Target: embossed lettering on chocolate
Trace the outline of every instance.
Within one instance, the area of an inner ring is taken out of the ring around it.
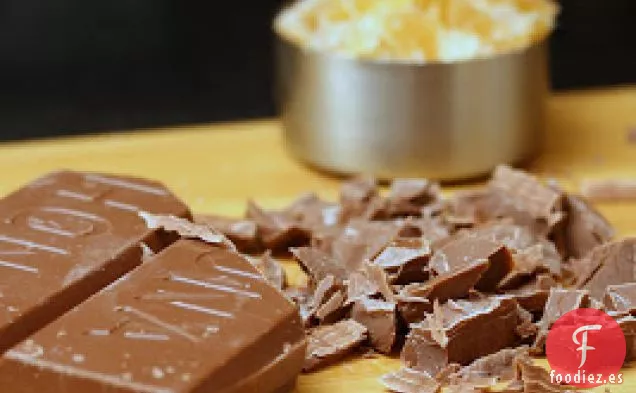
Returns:
[[[141,242],[156,251],[166,247],[171,239],[157,230],[149,230],[136,212],[142,210],[157,214],[170,214],[188,218],[190,214],[186,206],[159,183],[142,179],[65,171],[48,174],[0,200],[0,354],[64,313],[141,263]]]
[[[0,367],[0,385],[3,391],[14,393],[82,393],[97,392],[120,393],[265,393],[281,392],[293,386],[304,360],[306,345],[302,322],[296,306],[265,280],[249,262],[237,253],[195,240],[179,240],[114,284],[108,287],[6,353]]]

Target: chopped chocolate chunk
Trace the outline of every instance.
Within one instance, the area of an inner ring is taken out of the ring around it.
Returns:
[[[336,280],[343,281],[347,276],[347,270],[337,260],[327,253],[316,248],[310,247],[302,247],[300,248],[291,248],[290,250],[295,259],[298,261],[301,266],[310,276],[312,282],[317,283],[329,275],[333,275]]]
[[[495,384],[500,382],[513,380],[517,376],[516,364],[515,360],[520,356],[528,353],[527,347],[520,347],[518,348],[506,348],[494,353],[485,356],[476,360],[469,365],[461,369],[454,377],[466,382],[471,382],[476,383],[483,382],[487,379],[494,379]]]
[[[427,373],[407,368],[403,368],[399,370],[382,376],[381,381],[385,388],[393,392],[400,393],[440,393],[442,388],[441,384],[439,383]]]
[[[525,218],[521,217],[527,215],[533,219],[541,221],[551,227],[563,218],[562,207],[562,196],[559,191],[542,184],[537,178],[525,172],[516,170],[503,165],[496,168],[489,184],[491,191],[499,196],[500,202],[504,202],[499,207],[505,216],[509,216],[519,224],[524,224]]]
[[[448,201],[448,211],[445,217],[448,223],[457,228],[466,227],[471,227],[482,221],[481,212],[486,201],[491,197],[488,190],[480,189],[475,190],[465,190],[456,192]]]
[[[361,220],[352,220],[344,229],[338,238],[335,239],[331,247],[332,255],[340,261],[350,271],[357,270],[364,262],[372,260],[392,241],[396,238],[400,228],[398,224],[391,222],[372,222]]]
[[[425,318],[426,314],[433,311],[433,303],[426,298],[403,295],[398,294],[396,297],[398,313],[404,322],[408,324],[420,322]]]
[[[622,312],[636,312],[636,283],[626,283],[628,284],[616,285],[612,285],[607,287],[604,299],[604,303],[608,310]]]
[[[488,262],[488,266],[479,279],[475,284],[475,288],[484,291],[494,291],[501,280],[512,270],[513,264],[512,257],[508,249],[500,243],[495,242],[485,238],[475,237],[463,237],[448,243],[443,247],[434,253],[429,263],[429,268],[439,275],[445,275],[458,270],[475,263],[475,261],[484,260]]]
[[[517,289],[532,281],[538,274],[548,273],[552,276],[557,277],[562,277],[562,271],[561,263],[556,250],[552,244],[546,241],[534,245],[519,251],[513,254],[514,266],[508,275],[498,284],[498,289],[503,291]]]
[[[367,297],[373,297],[379,293],[385,300],[393,302],[395,298],[394,294],[391,288],[388,284],[388,277],[381,267],[371,264],[365,263],[360,270],[354,272],[349,276],[348,287],[348,299],[351,301]]]
[[[260,258],[249,258],[249,259],[270,283],[279,289],[285,289],[287,282],[285,271],[282,265],[275,259],[271,256],[271,251],[267,250]]]
[[[477,260],[469,264],[456,270],[443,274],[423,283],[415,283],[407,285],[400,291],[400,295],[407,297],[413,297],[426,298],[432,301],[437,300],[444,302],[450,299],[460,299],[466,297],[471,289],[473,288],[490,266],[487,260]]]
[[[355,302],[352,311],[352,319],[364,325],[368,330],[368,334],[371,345],[379,352],[387,354],[391,352],[396,338],[396,304],[389,302],[368,298],[363,298]]]
[[[297,199],[288,207],[283,211],[287,216],[291,218],[304,228],[312,230],[319,230],[325,227],[337,225],[339,221],[340,206],[334,203],[330,203],[322,200],[314,193],[308,193],[301,196]]]
[[[388,246],[374,259],[373,263],[381,267],[396,277],[391,281],[395,284],[406,284],[410,282],[421,281],[427,280],[429,275],[427,267],[431,254],[430,245],[421,239],[413,238],[399,238]]]
[[[588,199],[596,201],[631,201],[636,200],[636,179],[587,179],[582,182],[581,187],[581,193]]]
[[[307,352],[303,368],[304,371],[312,371],[330,364],[349,354],[367,338],[367,329],[364,325],[352,320],[344,320],[331,325],[327,325],[318,327],[310,331],[308,335],[308,343]]]
[[[341,319],[345,316],[346,312],[345,307],[344,309],[345,297],[341,291],[337,291],[331,295],[327,301],[317,308],[315,314],[321,324],[327,324],[335,322]]]
[[[441,193],[439,184],[431,182],[425,179],[397,179],[392,182],[388,200],[388,212],[390,217],[405,216],[417,216],[421,214],[422,208],[440,199]]]
[[[609,243],[596,247],[582,259],[572,263],[578,272],[579,279],[577,283],[577,287],[589,290],[592,297],[599,299],[603,297],[606,288],[610,285],[616,285],[636,281],[636,238],[628,238]]]
[[[588,291],[567,289],[552,288],[544,309],[543,317],[538,323],[539,330],[534,344],[532,350],[533,354],[539,354],[543,353],[546,338],[548,331],[559,318],[568,312],[581,308],[586,308],[590,306],[590,294]]]
[[[543,315],[544,308],[550,293],[550,289],[557,286],[557,282],[548,274],[540,274],[529,282],[513,290],[506,291],[506,296],[509,296],[513,298],[526,310],[539,317]]]
[[[483,300],[473,301],[451,301],[435,309],[433,314],[419,324],[411,325],[411,331],[408,336],[401,356],[404,363],[409,367],[434,375],[450,363],[469,364],[479,358],[516,344],[518,340],[515,330],[519,322],[519,316],[517,304],[514,300],[503,298],[488,298]]]
[[[268,249],[275,251],[286,251],[288,247],[301,246],[309,243],[311,235],[308,230],[295,221],[283,212],[266,211],[262,209],[251,200],[248,203],[246,216],[256,224],[258,236],[261,243]]]
[[[573,392],[562,387],[562,386],[552,383],[548,371],[541,367],[534,364],[534,360],[525,354],[521,355],[517,356],[515,360],[519,379],[523,382],[523,393],[552,393]]]
[[[196,215],[194,219],[196,223],[204,224],[212,227],[224,235],[232,241],[240,252],[247,253],[252,253],[260,250],[260,246],[257,234],[257,226],[253,221],[244,219],[237,219],[206,214],[204,215]]]
[[[360,177],[349,180],[341,186],[340,201],[342,207],[340,221],[345,222],[353,218],[363,218],[367,220],[376,219],[384,215],[386,209],[384,201],[380,197],[376,179],[368,177]]]
[[[564,232],[566,252],[565,257],[581,258],[594,248],[611,240],[615,236],[615,231],[611,224],[595,209],[585,199],[575,196],[569,195],[566,199],[566,206],[567,216]]]
[[[431,218],[427,217],[419,218],[408,217],[401,222],[401,227],[397,237],[408,238],[418,238],[426,240],[430,245],[436,245],[450,237],[450,233],[447,227],[443,224],[439,218]]]
[[[208,225],[193,223],[186,219],[174,216],[166,215],[155,215],[141,210],[138,215],[145,221],[146,225],[149,229],[162,229],[169,232],[176,232],[180,237],[190,239],[195,239],[203,241],[207,243],[218,245],[231,250],[236,251],[235,245],[214,228]]]

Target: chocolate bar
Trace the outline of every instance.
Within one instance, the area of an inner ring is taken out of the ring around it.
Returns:
[[[291,387],[302,365],[306,346],[302,324],[295,306],[265,280],[247,260],[232,251],[194,240],[179,240],[149,261],[6,353],[0,367],[0,386],[10,393],[115,392],[119,393],[198,392],[277,392],[286,387]]]
[[[0,354],[140,264],[142,260],[142,248],[156,252],[168,245],[170,239],[156,230],[148,229],[137,213],[142,211],[191,218],[187,207],[159,183],[134,178],[109,176],[93,173],[80,173],[65,171],[47,175],[0,200]]]

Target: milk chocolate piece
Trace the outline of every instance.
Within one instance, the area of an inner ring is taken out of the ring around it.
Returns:
[[[167,232],[175,232],[180,238],[201,240],[207,243],[228,249],[232,251],[236,251],[236,247],[229,239],[212,227],[206,224],[194,223],[186,219],[168,215],[157,215],[142,211],[138,213],[140,217],[144,219],[147,227],[151,229],[161,229]]]
[[[507,291],[505,294],[515,299],[521,307],[530,312],[535,316],[541,317],[550,294],[550,289],[557,286],[557,282],[550,276],[546,274],[541,274],[528,283],[523,285],[516,289]]]
[[[340,203],[342,207],[340,221],[346,222],[354,218],[362,218],[366,220],[377,219],[383,217],[386,213],[386,202],[380,197],[376,179],[369,177],[356,177],[342,184],[340,195]]]
[[[394,277],[392,281],[395,284],[406,284],[411,282],[428,280],[429,275],[427,267],[432,251],[429,244],[421,239],[413,238],[399,238],[390,244],[374,259],[373,263],[383,268]]]
[[[494,353],[485,356],[476,360],[469,365],[463,368],[451,378],[456,378],[466,382],[471,382],[476,384],[482,382],[487,379],[494,379],[494,384],[515,379],[517,375],[516,364],[516,359],[520,356],[527,355],[528,351],[527,347],[521,347],[517,348],[506,348]]]
[[[429,268],[439,275],[444,275],[463,268],[477,261],[484,260],[488,262],[488,267],[486,270],[475,284],[475,288],[484,291],[494,291],[499,283],[512,269],[513,265],[512,256],[507,248],[502,244],[485,238],[477,237],[464,237],[453,241],[447,244],[436,252],[431,259],[429,263]]]
[[[401,227],[399,223],[389,222],[371,222],[357,219],[351,221],[334,241],[331,250],[333,257],[340,261],[341,265],[346,267],[347,271],[353,271],[359,269],[365,262],[370,261],[377,257],[384,248],[395,239],[400,231]]]
[[[636,179],[585,179],[581,185],[581,193],[588,199],[596,201],[631,201],[636,200]]]
[[[389,354],[392,349],[396,339],[396,304],[384,301],[368,298],[364,298],[355,302],[352,311],[352,319],[353,319],[366,327],[368,331],[369,340],[373,348],[382,353]]]
[[[566,205],[567,217],[564,232],[564,236],[566,251],[565,257],[582,258],[594,248],[611,240],[615,236],[615,231],[611,224],[595,209],[585,199],[570,194],[566,199]]]
[[[336,280],[341,281],[347,278],[347,271],[343,265],[329,254],[314,247],[302,247],[300,248],[294,248],[290,249],[291,253],[301,266],[310,276],[312,282],[317,283],[329,275],[333,276]]]
[[[408,368],[403,368],[398,371],[386,374],[381,377],[381,382],[385,388],[393,392],[400,393],[440,393],[442,390],[442,385],[428,374],[424,372],[415,370]]]
[[[327,325],[318,327],[309,332],[307,351],[303,369],[305,371],[311,371],[329,365],[345,356],[349,354],[367,338],[367,328],[356,321],[350,320],[344,320],[332,325]]]
[[[535,233],[547,234],[557,224],[564,218],[563,207],[563,196],[561,192],[543,184],[533,176],[525,172],[516,170],[506,166],[499,166],[494,172],[489,185],[489,196],[480,204],[480,214],[492,219],[506,217],[512,219],[516,224],[532,228]]]
[[[400,295],[407,297],[413,297],[426,298],[432,301],[436,300],[444,302],[450,299],[458,299],[466,297],[471,289],[473,288],[490,266],[487,260],[476,260],[471,263],[436,277],[424,283],[415,283],[407,285],[400,291]]]
[[[268,249],[278,252],[287,251],[287,247],[296,247],[308,244],[311,236],[309,231],[283,212],[271,211],[266,211],[262,209],[251,200],[248,203],[246,217],[256,223],[258,236],[261,243]]]
[[[578,287],[589,290],[592,297],[599,299],[603,297],[605,290],[607,286],[621,284],[636,281],[636,238],[627,238],[602,245],[593,249],[586,257],[574,263],[579,265],[579,276]]]
[[[143,262],[142,243],[154,251],[158,251],[167,245],[171,237],[148,228],[138,215],[139,211],[190,217],[187,207],[159,183],[135,178],[63,171],[49,174],[0,200],[0,296],[0,354]]]
[[[553,288],[546,303],[542,319],[538,322],[539,331],[532,349],[533,354],[541,354],[544,350],[545,341],[547,337],[548,331],[559,318],[568,312],[581,308],[586,308],[590,306],[590,294],[588,291],[568,289]]]
[[[435,307],[434,314],[427,316],[426,320],[419,324],[411,325],[411,331],[408,336],[401,356],[403,361],[408,367],[434,375],[451,362],[466,365],[481,357],[515,345],[518,340],[515,330],[520,321],[517,304],[514,300],[503,298],[487,298],[482,300],[472,301],[450,301],[440,307]]]
[[[237,219],[206,214],[204,215],[195,215],[195,222],[209,225],[225,235],[235,244],[238,250],[244,253],[252,253],[258,251],[261,247],[257,234],[257,227],[254,221],[243,219]]]
[[[134,271],[126,278],[107,288],[6,353],[4,361],[0,365],[0,385],[14,393],[47,393],[109,391],[120,393],[159,392],[276,392],[283,387],[291,385],[300,370],[305,350],[304,332],[296,307],[268,283],[248,261],[233,252],[194,240],[180,240]]]
[[[407,325],[413,323],[421,322],[425,318],[426,314],[433,311],[433,302],[426,298],[414,296],[410,296],[402,294],[396,295],[398,313],[402,320]]]
[[[368,297],[375,297],[375,295],[381,295],[385,300],[393,302],[395,298],[393,291],[388,284],[388,277],[381,267],[372,264],[365,263],[360,270],[351,273],[349,277],[348,284],[347,298],[351,301]]]
[[[408,216],[417,216],[421,214],[423,207],[437,201],[441,196],[441,192],[439,184],[431,182],[425,179],[396,179],[392,182],[387,204],[388,213],[391,217]]]
[[[287,285],[287,279],[285,271],[281,263],[272,256],[270,250],[266,250],[264,254],[259,257],[249,257],[248,259],[263,275],[269,282],[277,288],[283,290]]]
[[[284,214],[288,216],[297,222],[303,227],[312,231],[317,231],[327,227],[333,226],[338,224],[341,210],[340,206],[334,203],[330,203],[322,200],[313,192],[302,195],[284,210]]]
[[[626,313],[636,312],[636,283],[629,283],[625,284],[608,286],[604,298],[604,303],[608,310],[620,312],[628,312]]]

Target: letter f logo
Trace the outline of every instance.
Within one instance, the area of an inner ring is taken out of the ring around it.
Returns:
[[[591,350],[595,350],[596,348],[587,345],[588,343],[588,331],[595,330],[601,330],[603,325],[586,325],[579,328],[575,330],[572,336],[572,340],[576,345],[580,345],[576,350],[582,352],[581,362],[578,368],[582,368],[586,362],[587,358],[587,351]],[[579,333],[582,333],[582,338],[580,342],[578,338]]]

